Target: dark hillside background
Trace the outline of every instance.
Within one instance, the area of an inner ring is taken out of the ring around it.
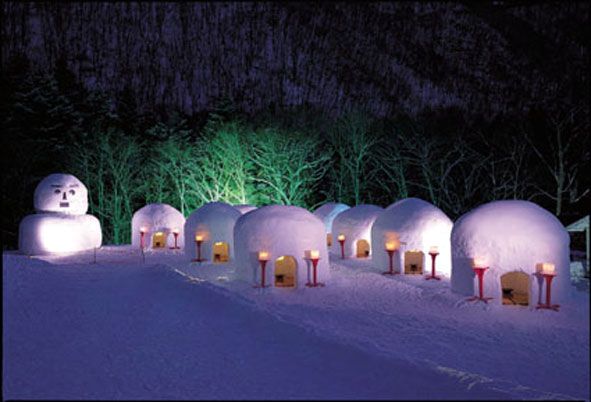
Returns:
[[[234,203],[282,203],[313,207],[328,199],[354,204],[368,201],[386,206],[400,198],[416,195],[438,205],[453,219],[481,203],[495,199],[527,198],[554,212],[566,225],[589,212],[589,2],[423,2],[357,3],[251,2],[32,3],[7,1],[1,4],[1,81],[0,106],[2,111],[3,209],[15,212],[2,215],[3,247],[16,247],[19,220],[32,210],[32,194],[37,182],[52,171],[71,171],[91,189],[91,213],[98,215],[105,229],[107,242],[127,242],[131,213],[146,202],[167,201],[187,214],[206,201],[219,200]]]

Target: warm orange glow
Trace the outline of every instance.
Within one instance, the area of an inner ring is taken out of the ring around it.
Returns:
[[[319,257],[319,250],[310,250],[310,258],[313,259],[318,259]]]
[[[345,239],[345,235],[343,234],[339,234],[337,239],[340,241],[344,241]]]
[[[392,251],[396,250],[399,246],[399,242],[397,241],[388,241],[385,243],[385,247],[387,251]]]
[[[551,275],[555,274],[555,265],[551,263],[541,263],[536,265],[536,272],[538,273]]]
[[[258,254],[258,259],[261,261],[265,261],[269,260],[269,253],[265,251],[259,251]]]
[[[485,268],[489,265],[487,265],[487,261],[485,258],[481,257],[475,257],[473,260],[473,267],[478,268]]]
[[[203,241],[203,235],[196,235],[195,238],[196,241]]]

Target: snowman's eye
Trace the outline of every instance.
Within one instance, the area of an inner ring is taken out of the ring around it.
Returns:
[[[53,193],[58,194],[62,192],[58,189],[57,189],[53,191],[55,192]]]
[[[68,192],[72,195],[76,194],[75,193],[75,192],[73,189]]]

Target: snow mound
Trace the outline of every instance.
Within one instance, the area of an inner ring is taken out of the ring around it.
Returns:
[[[132,218],[132,237],[131,242],[134,247],[140,247],[140,231],[143,227],[145,231],[144,248],[153,248],[157,239],[153,236],[161,233],[164,235],[165,241],[164,247],[168,247],[174,245],[173,230],[178,231],[178,243],[179,247],[183,247],[184,241],[183,229],[185,221],[184,216],[176,209],[168,204],[160,203],[153,203],[145,206],[135,212]]]
[[[265,280],[267,284],[281,285],[275,281],[276,268],[281,267],[282,272],[287,269],[288,276],[292,275],[295,268],[295,287],[302,287],[309,279],[311,265],[304,259],[306,250],[318,250],[320,258],[317,269],[318,281],[327,281],[329,274],[329,267],[325,228],[323,222],[307,210],[294,206],[273,205],[262,207],[241,216],[236,223],[234,230],[234,238],[236,262],[235,261],[237,275],[248,282],[255,283],[260,282],[260,267],[258,259],[258,251],[264,251],[269,253],[269,262],[267,263]],[[288,265],[287,261],[291,264],[293,260],[296,266]]]
[[[332,238],[333,236],[332,249],[333,253],[341,255],[340,243],[337,241],[337,237],[341,234],[345,235],[345,257],[353,257],[362,254],[367,256],[371,255],[371,229],[373,224],[377,217],[384,209],[378,206],[369,204],[361,204],[348,209],[338,214],[334,219],[332,226]],[[363,249],[362,240],[367,241],[367,255]]]
[[[405,244],[401,244],[398,252],[394,253],[393,260],[394,271],[401,272],[402,262],[405,252],[409,250],[419,250],[424,253],[423,266],[425,272],[431,272],[431,258],[428,254],[432,246],[438,247],[439,254],[436,259],[436,268],[437,274],[443,274],[449,277],[451,273],[451,246],[450,239],[453,223],[439,208],[423,200],[416,198],[406,198],[390,205],[379,215],[373,225],[371,234],[372,242],[375,246],[373,252],[373,266],[378,270],[383,271],[389,267],[389,258],[385,248],[386,241],[391,241],[397,238]]]
[[[321,206],[314,211],[313,214],[323,221],[325,225],[327,234],[332,232],[332,225],[335,217],[340,213],[350,208],[347,204],[330,202]]]
[[[257,209],[257,207],[253,205],[247,204],[240,204],[232,206],[242,214],[245,214],[253,210]]]
[[[452,275],[451,282],[453,291],[466,295],[473,294],[478,288],[472,268],[473,258],[479,258],[489,267],[484,276],[484,296],[492,296],[496,302],[500,303],[503,297],[501,279],[503,275],[512,272],[520,272],[531,305],[539,301],[544,291],[543,278],[536,274],[536,265],[540,263],[553,263],[557,274],[552,283],[552,301],[558,303],[570,294],[571,286],[570,282],[569,249],[570,238],[567,231],[557,218],[548,211],[529,201],[511,200],[491,202],[480,206],[460,217],[454,225],[451,236],[452,250]]]
[[[233,234],[234,226],[241,214],[236,208],[228,204],[221,202],[212,202],[204,205],[193,212],[186,220],[184,227],[185,243],[188,247],[185,248],[185,255],[190,259],[196,258],[196,246],[189,246],[194,243],[196,234],[203,236],[203,242],[201,246],[201,257],[211,261],[214,254],[214,245],[218,244],[216,247],[224,246],[218,243],[224,243],[228,248],[227,252],[230,259],[234,258],[234,239]]]

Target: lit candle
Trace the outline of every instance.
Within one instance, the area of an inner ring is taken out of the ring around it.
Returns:
[[[180,230],[178,228],[174,228],[172,231],[173,234],[179,234]]]
[[[310,250],[310,258],[313,259],[318,259],[319,257],[319,250]]]
[[[203,236],[201,235],[196,235],[195,238],[195,240],[199,242],[202,241],[203,241]]]
[[[385,243],[385,247],[387,251],[392,251],[396,250],[397,246],[396,242],[392,241],[389,241]]]
[[[145,227],[141,227],[140,230],[141,233],[143,234],[147,232],[147,228]]]
[[[438,252],[438,247],[436,246],[431,246],[429,252],[429,253],[433,254],[437,254]]]
[[[487,266],[487,262],[485,258],[481,257],[475,257],[473,260],[473,266],[476,268],[486,268]]]
[[[547,274],[551,275],[555,274],[555,265],[551,263],[542,263],[537,265],[537,272],[543,274]]]
[[[261,261],[265,261],[269,259],[269,253],[265,251],[259,251],[258,254],[258,259]]]
[[[344,241],[345,239],[345,235],[343,234],[339,234],[337,239],[340,241]]]

